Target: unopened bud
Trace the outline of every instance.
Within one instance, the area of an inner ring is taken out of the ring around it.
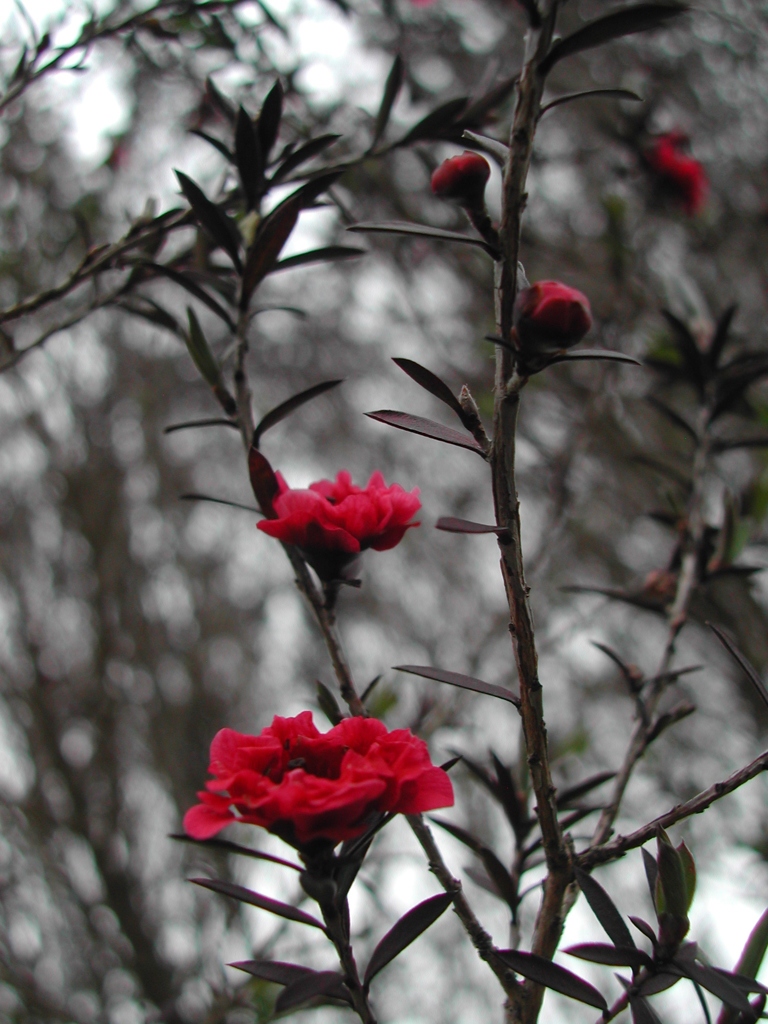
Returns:
[[[453,201],[466,208],[475,210],[483,208],[485,187],[490,175],[490,166],[483,156],[465,150],[464,154],[445,160],[434,172],[431,179],[431,187],[434,194],[439,198]]]
[[[536,351],[569,348],[578,343],[590,329],[592,322],[590,302],[582,292],[556,281],[540,281],[519,292],[514,306],[514,324],[523,350]]]

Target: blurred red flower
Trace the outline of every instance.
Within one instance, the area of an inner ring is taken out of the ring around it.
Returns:
[[[333,572],[360,552],[368,548],[380,551],[390,549],[399,543],[407,529],[420,525],[409,520],[421,506],[418,489],[408,492],[396,484],[387,486],[381,473],[375,471],[364,489],[354,485],[348,472],[342,470],[334,481],[322,480],[312,484],[305,490],[289,488],[281,474],[276,474],[280,492],[273,501],[275,517],[258,522],[259,529],[285,543],[298,546],[324,578],[333,578]]]
[[[650,167],[659,177],[664,185],[669,186],[683,204],[687,214],[693,216],[703,207],[708,189],[708,182],[705,170],[700,163],[682,150],[688,139],[683,133],[675,131],[660,136],[646,153],[646,158]]]
[[[522,346],[533,349],[546,348],[568,348],[578,343],[590,329],[592,322],[590,303],[583,293],[558,281],[540,281],[519,292],[514,307],[514,323]]]
[[[389,731],[378,719],[357,717],[345,719],[327,733],[319,733],[308,710],[293,718],[276,717],[257,737],[222,728],[212,741],[209,771],[214,777],[198,795],[201,802],[185,813],[184,830],[195,839],[209,839],[231,822],[240,821],[264,827],[298,848],[319,839],[336,843],[362,835],[380,812],[417,813],[454,804],[452,785],[445,770],[432,765],[426,744],[405,729]]]

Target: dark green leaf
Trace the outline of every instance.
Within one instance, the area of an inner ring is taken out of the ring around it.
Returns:
[[[654,903],[654,909],[656,906],[656,891],[658,876],[658,871],[657,862],[649,852],[643,847],[641,853],[642,853],[643,863],[647,881],[652,899]]]
[[[647,396],[646,401],[670,422],[685,432],[694,441],[698,440],[696,432],[683,416],[654,396]]]
[[[637,995],[630,995],[629,999],[629,1003],[633,1024],[662,1024],[661,1020],[655,1011],[645,999]]]
[[[751,1012],[749,1001],[744,993],[723,975],[709,967],[690,960],[678,958],[673,962],[686,977],[696,982],[729,1006],[747,1014]]]
[[[272,468],[265,456],[264,456],[252,442],[248,457],[248,463],[250,482],[261,511],[266,515],[271,517],[275,515],[272,504],[274,499],[279,494],[279,484]]]
[[[705,360],[693,335],[687,325],[670,311],[663,308],[662,313],[667,322],[672,329],[674,339],[689,381],[699,388],[703,387],[706,376]]]
[[[768,909],[761,916],[751,932],[736,965],[735,971],[750,978],[755,978],[762,965],[768,946]]]
[[[652,958],[642,951],[633,946],[629,948],[625,948],[598,943],[584,943],[565,948],[563,952],[587,961],[611,966],[630,967],[635,970],[652,966],[653,962]]]
[[[212,146],[227,159],[229,163],[234,163],[235,159],[234,155],[224,143],[203,131],[198,129],[190,129],[190,133],[204,140]]]
[[[575,867],[575,877],[589,905],[608,936],[615,946],[625,948],[634,948],[635,944],[624,919],[607,893],[599,883],[579,867]]]
[[[218,89],[211,78],[209,76],[206,80],[206,87],[208,95],[212,103],[230,124],[234,125],[236,120],[237,112],[235,107],[223,95]]]
[[[514,90],[519,80],[519,74],[505,79],[476,100],[470,102],[457,121],[457,127],[464,129],[483,126],[488,114],[501,104]]]
[[[231,419],[215,418],[210,418],[206,419],[201,419],[174,424],[172,424],[163,429],[163,433],[167,435],[181,430],[206,427],[211,426],[226,426],[236,430],[239,429],[237,422]]]
[[[343,719],[343,715],[333,694],[319,679],[316,684],[318,699],[318,705],[331,723],[335,726],[339,724]]]
[[[424,666],[402,665],[392,667],[397,671],[401,671],[487,695],[494,696],[519,706],[519,698],[511,691],[501,686],[490,684],[478,679],[462,674]]]
[[[398,366],[416,382],[426,390],[450,407],[457,415],[466,427],[465,414],[461,404],[447,385],[431,371],[414,361],[406,358],[394,357],[393,362]]]
[[[338,179],[340,172],[334,172],[313,179],[292,194],[272,211],[263,221],[248,253],[243,274],[241,306],[246,308],[255,289],[263,278],[273,269],[281,251],[297,222],[300,212],[313,203],[315,199]]]
[[[209,347],[196,316],[191,307],[187,307],[189,330],[186,338],[188,350],[198,370],[205,381],[213,388],[220,386],[222,382],[220,369]]]
[[[502,526],[481,524],[455,517],[440,517],[435,524],[436,529],[446,532],[470,534],[486,534],[493,533],[499,535],[509,533],[508,528]]]
[[[230,330],[235,331],[234,321],[220,303],[188,276],[168,266],[150,261],[142,261],[139,265],[147,268],[175,282],[201,301],[225,323]]]
[[[459,120],[460,115],[465,111],[468,103],[468,97],[459,97],[443,104],[427,115],[407,132],[397,145],[401,146],[410,144],[417,141],[439,138],[443,132]]]
[[[404,66],[402,57],[399,53],[395,58],[387,79],[375,123],[372,140],[369,148],[369,152],[373,150],[386,131],[392,108],[403,84],[404,72]]]
[[[306,264],[321,262],[334,262],[367,255],[367,250],[355,247],[336,245],[319,248],[294,255],[278,261],[273,268],[273,272],[279,271]]]
[[[596,360],[613,361],[642,366],[642,362],[636,358],[620,352],[606,349],[575,349],[577,350],[559,352],[547,356],[547,365],[553,364],[565,361],[581,361]]]
[[[411,432],[476,452],[485,458],[484,450],[474,439],[441,424],[421,417],[393,410],[380,410],[365,414],[367,417],[403,430]]]
[[[316,972],[312,971],[303,975],[287,985],[280,994],[275,1003],[275,1013],[284,1013],[320,996],[329,997],[342,1000],[351,1004],[351,997],[343,982],[343,976],[337,972],[325,971]]]
[[[768,692],[759,673],[739,649],[731,637],[723,629],[708,622],[710,628],[741,667],[762,700],[768,705]]]
[[[728,339],[732,321],[737,309],[737,304],[734,303],[727,307],[719,319],[717,323],[707,356],[712,372],[716,369]]]
[[[423,901],[402,916],[377,945],[368,964],[364,979],[364,986],[367,988],[374,977],[438,919],[453,902],[453,894],[443,893]]]
[[[565,809],[576,800],[602,785],[615,777],[616,773],[609,771],[605,771],[596,774],[573,786],[558,791],[557,796],[557,805],[558,809]]]
[[[430,238],[438,240],[463,243],[479,247],[493,256],[494,252],[485,241],[477,237],[420,224],[405,222],[394,221],[378,223],[359,223],[346,227],[348,231],[372,233],[386,233]]]
[[[696,869],[693,857],[683,841],[677,848],[681,862],[685,884],[686,894],[686,910],[690,910],[691,905],[695,894],[696,884]]]
[[[561,105],[580,99],[603,96],[608,96],[627,100],[642,101],[642,97],[630,90],[618,88],[598,88],[572,93],[558,97],[544,105],[541,110],[540,116],[542,116],[547,112]]]
[[[257,959],[230,963],[228,966],[244,971],[259,979],[285,986],[293,983],[306,975],[316,973],[310,969],[302,966],[284,962]]]
[[[178,501],[204,501],[223,505],[244,510],[253,513],[259,514],[260,510],[237,502],[200,493],[187,493],[179,495]]]
[[[235,152],[236,162],[243,190],[246,200],[246,210],[252,210],[257,205],[264,168],[264,160],[258,135],[250,115],[240,106],[237,119],[235,135]]]
[[[239,272],[242,268],[239,252],[240,241],[237,227],[227,214],[207,198],[199,187],[186,175],[179,171],[175,171],[182,191],[188,201],[197,220],[216,243],[228,253]]]
[[[720,968],[714,967],[712,969],[723,976],[738,988],[743,991],[750,993],[755,993],[768,994],[768,988],[757,981],[752,977],[736,971],[732,972]]]
[[[282,180],[295,169],[303,163],[317,155],[336,141],[342,137],[337,134],[325,134],[306,143],[291,154],[280,164],[271,177],[270,183],[274,184]]]
[[[642,995],[652,995],[669,989],[678,983],[684,975],[669,965],[665,965],[664,969],[653,975],[642,982],[639,987],[639,993]]]
[[[542,76],[548,75],[554,65],[566,57],[598,46],[615,39],[639,32],[650,30],[660,27],[673,18],[685,13],[688,8],[682,4],[672,3],[641,3],[611,13],[587,24],[569,36],[555,43],[539,66],[539,71]]]
[[[638,930],[655,945],[656,941],[656,935],[651,925],[647,922],[637,916],[629,915],[629,919]]]
[[[285,919],[319,928],[325,932],[325,927],[319,920],[299,909],[255,892],[236,884],[223,880],[198,878],[194,878],[189,880],[200,886],[250,905],[263,909]]]
[[[254,446],[258,447],[260,440],[264,433],[280,422],[287,416],[307,402],[336,387],[343,382],[343,378],[326,381],[313,386],[293,396],[274,408],[261,419],[254,432],[253,439]]]
[[[606,1001],[600,992],[591,985],[571,972],[547,959],[534,954],[510,949],[498,951],[498,956],[515,971],[524,977],[571,998],[602,1010],[608,1009]]]
[[[257,130],[261,153],[265,164],[274,145],[278,135],[282,114],[284,93],[281,81],[277,79],[265,98],[257,123]]]
[[[185,834],[171,834],[169,838],[179,841],[223,851],[273,863],[299,871],[304,870],[301,866],[276,856],[246,847],[227,840],[213,838],[204,840],[196,839]]]

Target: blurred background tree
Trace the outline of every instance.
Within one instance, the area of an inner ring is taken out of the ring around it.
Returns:
[[[180,319],[190,298],[172,281],[151,279],[122,294],[129,268],[2,325],[0,488],[0,737],[0,1012],[15,1021],[244,1021],[269,1016],[275,991],[224,970],[224,962],[275,948],[312,963],[313,949],[291,950],[292,934],[193,889],[183,880],[194,866],[242,875],[243,867],[168,840],[205,777],[209,740],[222,724],[250,731],[316,702],[315,678],[330,680],[324,652],[282,555],[243,509],[178,497],[195,492],[252,506],[237,433],[221,427],[164,433],[168,425],[216,415],[216,407],[182,343],[163,327],[156,303]],[[406,77],[387,136],[394,139],[446,98],[481,95],[516,73],[522,58],[524,12],[513,0],[435,0],[434,4],[328,0],[267,0],[263,3],[161,3],[149,13],[126,2],[93,13],[74,1],[51,13],[7,11],[1,53],[9,101],[0,114],[0,303],[5,309],[64,280],[91,251],[179,204],[174,166],[216,191],[227,161],[192,129],[227,142],[232,132],[215,90],[255,114],[278,74],[287,88],[282,144],[334,132],[333,160],[365,151],[392,56],[402,54]],[[457,387],[466,381],[487,412],[492,375],[492,268],[481,252],[428,240],[371,235],[366,257],[335,266],[286,269],[267,283],[256,323],[249,365],[257,413],[320,379],[344,376],[347,382],[270,433],[263,449],[295,487],[347,467],[359,482],[380,468],[387,480],[422,489],[423,525],[396,550],[366,564],[363,590],[342,593],[339,613],[350,660],[360,680],[380,675],[376,713],[428,736],[437,754],[513,755],[518,743],[485,701],[390,671],[395,663],[435,664],[509,686],[514,677],[493,539],[445,535],[431,529],[441,513],[488,521],[486,472],[470,454],[387,429],[360,414],[386,406],[439,417],[437,406],[390,362],[392,355],[418,359]],[[733,302],[735,338],[765,350],[768,17],[750,0],[702,0],[682,24],[579,56],[558,67],[548,83],[552,97],[591,88],[620,87],[642,95],[642,102],[600,96],[551,110],[542,118],[531,176],[522,255],[530,280],[557,277],[587,293],[597,318],[591,341],[641,357],[669,348],[668,308],[703,344]],[[633,704],[618,670],[590,641],[600,641],[652,673],[664,645],[663,587],[690,472],[686,431],[647,396],[662,394],[653,371],[598,363],[555,368],[534,379],[524,401],[519,452],[525,537],[558,785],[619,765],[630,732]],[[768,664],[764,573],[729,572],[700,588],[677,662],[705,666],[680,681],[671,700],[691,700],[699,709],[658,740],[632,783],[618,826],[623,832],[722,776],[764,746],[766,717],[702,623],[724,623],[759,668]],[[731,961],[768,896],[766,786],[759,780],[683,831],[705,877],[701,916],[716,955]],[[332,190],[333,204],[307,213],[291,251],[360,240],[343,232],[349,222],[407,219],[463,231],[463,216],[430,194],[429,173],[463,143],[446,139],[355,164]],[[498,1015],[498,994],[449,914],[382,986],[379,997],[386,1020],[475,1021]],[[711,524],[733,523],[731,554],[741,566],[765,567],[768,464],[760,446],[723,452],[705,495]],[[357,908],[364,943],[430,886],[424,862],[404,823],[397,823],[376,849]],[[683,131],[710,182],[705,204],[693,215],[648,159],[655,137]],[[492,839],[503,832],[494,810],[473,792],[453,818]],[[69,68],[33,78],[54,47],[124,22],[61,62]],[[467,888],[503,945],[508,922],[504,906],[469,880]],[[219,357],[231,360],[222,324],[202,305],[197,312]],[[598,0],[572,2],[563,19],[573,26],[605,9]],[[293,899],[281,876],[258,865],[259,888]],[[759,383],[747,393],[754,421],[768,425],[766,395]],[[614,868],[615,883],[639,901],[634,864]],[[588,1020],[581,1010],[547,995],[555,1020]],[[484,130],[505,139],[511,94]],[[566,587],[621,590],[657,610]],[[458,872],[469,856],[451,837],[439,838]],[[675,409],[693,408],[693,395],[673,383]],[[189,227],[170,246],[205,245]],[[17,353],[50,333],[50,339],[22,360]]]

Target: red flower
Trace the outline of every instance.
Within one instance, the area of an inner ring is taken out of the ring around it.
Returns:
[[[434,172],[431,178],[431,187],[434,194],[440,198],[454,201],[470,209],[482,209],[484,205],[484,195],[485,187],[490,175],[490,166],[483,156],[465,150],[464,154],[445,160]]]
[[[390,549],[399,543],[407,529],[420,525],[409,520],[421,506],[418,489],[408,492],[398,485],[387,486],[381,473],[375,472],[364,489],[353,485],[349,472],[341,471],[334,482],[325,479],[312,484],[307,490],[291,490],[280,474],[276,474],[280,490],[273,502],[275,517],[257,523],[259,529],[271,536],[302,549],[323,578],[335,578],[343,564],[352,560],[356,554],[368,548],[380,551]]]
[[[226,729],[219,731],[211,745],[210,773],[215,776],[198,795],[201,802],[185,813],[184,830],[195,839],[209,839],[231,822],[240,821],[264,827],[299,848],[318,839],[337,843],[361,835],[380,812],[415,813],[453,805],[453,788],[446,772],[432,765],[426,744],[405,729],[389,731],[378,719],[357,717],[344,720],[325,734],[318,731],[308,710],[293,718],[275,717],[272,724],[255,737]]]
[[[582,292],[556,281],[540,281],[519,292],[514,306],[514,323],[520,340],[524,348],[541,349],[558,349],[570,347],[578,343],[589,330],[592,324],[592,318],[589,300]]]
[[[708,189],[708,183],[705,171],[700,163],[680,149],[687,141],[687,137],[681,132],[671,132],[658,137],[646,155],[649,166],[654,170],[664,184],[670,187],[682,202],[688,215],[694,215],[703,207]]]

